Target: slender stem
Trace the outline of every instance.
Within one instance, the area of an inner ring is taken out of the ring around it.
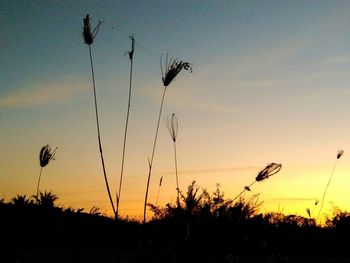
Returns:
[[[152,167],[154,156],[158,134],[159,127],[161,116],[163,105],[165,95],[166,91],[166,86],[164,86],[164,88],[161,103],[160,108],[157,125],[155,137],[153,147],[151,158],[149,165],[149,170],[147,183],[146,190],[144,206],[144,220],[143,218],[144,224],[146,221],[146,210],[147,202],[149,187],[150,180],[152,169]]]
[[[179,188],[178,175],[177,160],[176,144],[176,142],[174,139],[174,149],[175,163],[175,167],[176,179],[176,183],[177,189],[176,187],[177,193],[177,204],[179,207],[180,197],[180,192]]]
[[[234,198],[233,198],[231,202],[235,201],[238,197],[242,195],[247,189],[245,187],[244,190],[243,190]],[[248,188],[249,188],[254,184],[257,182],[255,181],[249,185]]]
[[[36,194],[37,198],[39,198],[39,188],[42,172],[42,166],[40,169],[39,177],[37,185],[37,189]]]
[[[157,206],[159,197],[160,189],[161,186],[159,184],[157,196],[155,204],[156,208]]]
[[[89,51],[91,68],[93,84],[94,100],[95,109],[96,121],[98,137],[99,148],[101,159],[103,170],[105,182],[109,198],[113,211],[116,217],[116,213],[110,191],[107,177],[104,160],[102,148],[101,138],[100,134],[100,130],[99,121],[97,104],[96,91],[95,81],[94,72],[92,55],[91,51],[91,47],[89,44]]]
[[[121,194],[122,183],[124,168],[125,155],[127,136],[128,126],[130,110],[131,100],[132,77],[133,69],[133,56],[134,48],[133,50],[134,44],[134,38],[132,38],[132,54],[130,57],[130,70],[129,89],[128,104],[126,120],[125,127],[124,139],[123,144],[122,161],[121,166],[121,170],[119,187],[118,194],[116,194],[116,217],[118,217],[119,205],[120,198]]]
[[[328,188],[330,184],[331,180],[333,176],[334,171],[336,167],[338,159],[337,159],[334,164],[331,174],[331,175],[325,189],[322,199],[320,209],[318,213],[316,221],[318,221],[320,215],[323,207],[326,194]]]

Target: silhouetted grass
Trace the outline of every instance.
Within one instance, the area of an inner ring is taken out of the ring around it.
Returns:
[[[334,173],[337,163],[340,158],[344,153],[344,151],[342,150],[338,150],[335,163],[334,164],[330,177],[324,191],[323,197],[322,197],[320,209],[318,213],[317,218],[316,220],[318,221],[320,215],[324,204],[324,202],[328,188],[329,186]]]
[[[89,52],[90,62],[92,77],[93,91],[94,97],[95,113],[97,130],[97,134],[100,154],[103,171],[106,187],[108,195],[112,208],[116,218],[116,212],[110,191],[104,160],[102,144],[101,139],[99,119],[97,102],[96,93],[96,88],[93,61],[91,49],[91,45],[92,45],[102,23],[102,22],[99,21],[98,25],[95,27],[93,31],[91,30],[90,21],[90,17],[88,14],[83,20],[83,35],[84,43],[88,45]]]
[[[43,168],[47,166],[51,160],[54,160],[55,155],[57,148],[57,146],[52,152],[50,145],[46,145],[42,147],[40,151],[39,156],[40,169],[38,181],[37,186],[36,196],[40,195],[39,194],[39,190],[41,177]]]
[[[148,194],[151,175],[152,173],[152,167],[153,163],[157,140],[159,127],[162,111],[165,95],[168,86],[172,82],[182,69],[187,70],[192,70],[190,63],[180,60],[171,58],[172,59],[168,60],[168,56],[167,54],[164,69],[163,71],[162,58],[161,56],[161,72],[163,85],[164,87],[160,107],[156,129],[151,158],[149,161],[149,169],[147,182],[146,189],[144,205],[144,210],[143,221],[146,222],[146,211]]]
[[[120,176],[119,189],[116,195],[116,217],[118,217],[119,205],[121,193],[123,176],[124,168],[125,155],[127,136],[128,126],[130,110],[131,101],[131,97],[133,69],[133,61],[135,46],[135,40],[133,36],[130,36],[131,42],[131,51],[128,52],[130,61],[130,67],[129,82],[129,86],[128,103],[126,119],[124,136],[123,143],[122,159],[121,164],[121,172]]]
[[[233,197],[233,201],[237,199],[239,197],[246,191],[251,191],[250,187],[256,183],[256,182],[260,182],[267,179],[271,176],[277,173],[281,170],[282,166],[281,164],[273,163],[268,163],[265,168],[260,171],[256,177],[254,182],[252,182],[249,186],[245,186],[243,190],[234,198]]]
[[[179,203],[180,199],[180,193],[178,176],[177,161],[176,142],[178,130],[178,122],[175,113],[174,113],[170,116],[168,116],[167,121],[167,127],[173,141],[174,151],[175,172],[176,178],[176,185],[177,199],[177,203]]]

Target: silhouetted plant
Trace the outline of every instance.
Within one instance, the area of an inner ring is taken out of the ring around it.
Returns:
[[[161,176],[158,187],[158,191],[156,201],[155,206],[157,206],[159,197],[160,189],[162,185],[163,177],[164,176]]]
[[[110,191],[107,175],[104,160],[102,144],[101,139],[99,119],[97,103],[96,92],[95,78],[91,48],[91,44],[93,43],[96,36],[102,23],[103,22],[99,21],[97,26],[95,27],[93,31],[91,31],[90,21],[90,17],[91,16],[87,15],[86,16],[83,20],[83,37],[85,44],[87,44],[89,49],[90,65],[91,66],[92,80],[94,97],[95,113],[97,130],[99,149],[102,165],[105,182],[108,195],[112,208],[113,212],[116,218],[116,212]]]
[[[153,220],[158,220],[165,219],[165,218],[170,216],[171,215],[169,207],[169,204],[164,208],[158,206],[153,204],[149,203],[147,204],[151,212],[153,212],[154,216],[153,215]]]
[[[269,178],[271,176],[277,173],[281,170],[282,165],[280,164],[274,163],[270,163],[266,165],[266,167],[259,172],[255,179],[255,181],[248,186],[245,186],[243,191],[240,192],[232,201],[236,200],[239,196],[240,196],[246,191],[251,191],[250,187],[256,183],[257,182],[259,182]]]
[[[344,151],[342,150],[338,150],[335,163],[334,164],[331,174],[325,189],[322,199],[320,209],[318,213],[317,218],[316,220],[318,221],[320,215],[323,207],[326,194],[328,188],[330,184],[332,178],[338,161],[344,153]]]
[[[55,150],[51,151],[51,147],[48,145],[46,145],[42,147],[40,151],[39,156],[40,169],[39,176],[38,180],[37,187],[36,195],[38,196],[41,177],[43,168],[48,165],[51,160],[54,160],[55,155],[57,148],[56,146]]]
[[[228,207],[226,212],[228,217],[235,220],[242,221],[248,220],[250,218],[255,215],[258,211],[263,202],[259,200],[259,194],[256,194],[247,199],[240,198],[237,202],[230,201],[232,202]]]
[[[216,218],[220,217],[221,216],[227,212],[227,209],[231,203],[230,199],[225,201],[224,194],[220,189],[220,185],[216,183],[216,190],[210,195],[207,190],[203,191],[202,203],[201,214],[204,216],[212,216]]]
[[[180,193],[178,177],[177,161],[176,142],[178,130],[178,122],[175,113],[171,113],[173,114],[167,118],[167,127],[173,141],[174,151],[175,172],[176,178],[176,182],[177,200],[177,204],[179,204],[180,200]]]
[[[11,201],[13,205],[17,208],[21,208],[28,207],[28,206],[33,204],[33,200],[32,200],[25,195],[21,195],[17,194],[16,197],[12,198],[12,200]]]
[[[89,214],[94,215],[101,215],[100,208],[94,206],[90,209]]]
[[[306,211],[309,217],[309,219],[312,219],[312,217],[315,207],[318,205],[319,201],[317,198],[314,203],[314,205],[311,211],[310,208],[307,208]]]
[[[122,160],[121,167],[121,173],[120,177],[119,190],[117,194],[116,195],[116,217],[118,217],[119,205],[120,198],[121,194],[122,183],[124,168],[125,155],[127,136],[128,126],[130,110],[131,100],[132,77],[133,69],[133,60],[134,54],[135,40],[133,36],[132,35],[130,36],[131,42],[131,51],[128,52],[129,57],[130,61],[130,65],[129,84],[129,89],[128,102],[127,113],[126,117],[125,130],[123,144]]]
[[[341,209],[335,208],[333,212],[333,214],[332,218],[327,218],[326,221],[326,226],[330,228],[336,228],[334,227],[343,228],[347,228],[349,231],[350,227],[350,212],[344,211],[339,210]]]
[[[181,61],[171,58],[168,62],[168,54],[166,57],[164,72],[163,69],[162,60],[162,56],[160,60],[161,64],[161,70],[163,86],[164,86],[162,98],[157,123],[155,136],[151,158],[149,161],[149,170],[146,188],[145,200],[144,205],[144,213],[143,220],[145,223],[146,219],[146,212],[147,202],[149,187],[150,180],[152,172],[152,168],[157,139],[158,135],[159,126],[161,117],[165,94],[168,86],[174,79],[179,73],[182,69],[187,70],[192,70],[191,65],[190,63]]]
[[[182,200],[183,198],[184,208],[186,212],[190,215],[194,213],[199,207],[200,205],[200,201],[202,200],[203,194],[204,193],[198,194],[198,192],[200,189],[200,187],[196,185],[196,181],[194,181],[188,186],[187,190],[186,195],[181,194]]]
[[[45,191],[44,193],[40,192],[39,196],[35,197],[37,198],[37,202],[41,207],[46,208],[53,208],[55,205],[55,201],[59,198],[51,192],[52,191],[48,192]]]

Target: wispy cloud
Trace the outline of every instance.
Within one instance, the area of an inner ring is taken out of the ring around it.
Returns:
[[[288,62],[294,59],[295,55],[302,51],[309,41],[307,38],[302,38],[299,37],[295,38],[290,38],[281,41],[272,46],[248,50],[244,50],[240,55],[232,55],[228,54],[224,57],[219,57],[217,61],[213,61],[204,71],[206,75],[210,72],[211,75],[215,75],[221,78],[229,77],[231,81],[236,80],[249,78],[254,74],[260,74],[264,70],[274,67],[278,67],[282,63]]]
[[[60,81],[46,83],[44,84],[34,85],[18,88],[0,97],[0,108],[28,108],[47,105],[48,104],[65,102],[70,100],[82,93],[88,90],[88,84],[78,78],[68,77]]]
[[[310,203],[315,202],[316,198],[309,198],[293,197],[287,197],[283,198],[279,198],[271,199],[267,200],[270,202],[312,202]]]
[[[228,167],[218,168],[198,169],[180,170],[179,173],[184,174],[205,174],[210,173],[225,172],[244,171],[248,171],[253,170],[255,171],[261,168],[257,166],[241,166],[239,167]],[[174,173],[174,171],[162,171],[164,172],[155,173],[153,174],[158,176],[163,175],[170,175]],[[140,174],[141,175],[135,175],[135,177],[138,177],[145,176]]]
[[[345,54],[343,55],[339,55],[332,57],[329,58],[320,63],[321,66],[335,66],[342,65],[350,63],[350,56],[349,54]]]
[[[183,81],[180,87],[177,87],[175,92],[169,90],[166,100],[168,105],[178,108],[184,108],[207,112],[230,113],[236,112],[236,109],[231,105],[221,103],[217,101],[210,94],[204,94],[206,91],[205,85],[200,86],[200,84],[195,82],[189,82]],[[152,85],[149,85],[150,88],[147,87],[143,89],[138,90],[137,92],[140,96],[156,101],[160,100],[161,93],[159,89],[154,89]],[[190,89],[186,87],[192,87]],[[194,85],[190,84],[194,83]]]

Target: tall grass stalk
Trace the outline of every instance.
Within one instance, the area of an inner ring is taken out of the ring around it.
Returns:
[[[113,212],[116,218],[116,212],[110,191],[107,175],[105,165],[103,153],[103,149],[101,139],[99,119],[97,102],[96,89],[94,69],[93,62],[91,47],[91,45],[93,42],[99,30],[100,26],[102,24],[101,20],[92,32],[91,30],[90,23],[90,19],[89,15],[86,15],[86,18],[83,19],[83,38],[86,45],[87,43],[89,50],[90,63],[91,67],[92,79],[94,99],[95,113],[97,130],[97,134],[100,154],[104,177],[105,182],[109,198],[112,208]]]
[[[323,195],[319,212],[318,213],[316,221],[318,221],[320,215],[323,208],[325,197],[332,178],[338,161],[343,154],[345,152],[342,150],[338,150],[335,163],[334,163],[332,171],[329,179],[324,192]]]
[[[158,191],[155,205],[157,207],[159,197],[160,191],[161,185],[162,187],[163,176],[161,176],[158,187]]]
[[[176,184],[177,198],[177,204],[179,207],[180,203],[180,194],[178,176],[177,161],[176,142],[178,130],[178,122],[175,113],[174,113],[170,116],[168,116],[167,123],[167,127],[173,141],[175,165]]]
[[[149,169],[147,182],[146,189],[144,205],[144,211],[143,222],[146,222],[146,211],[147,203],[149,188],[150,180],[152,172],[152,168],[154,157],[160,122],[165,95],[167,88],[169,85],[179,73],[182,69],[187,70],[192,70],[190,62],[184,62],[180,60],[171,58],[172,59],[168,60],[168,54],[166,58],[164,70],[163,71],[162,59],[162,55],[160,61],[162,78],[163,86],[164,86],[158,118],[152,152],[151,158],[149,161]]]
[[[130,61],[130,67],[129,82],[129,86],[128,103],[126,119],[124,136],[122,157],[121,168],[120,178],[118,194],[117,192],[116,197],[116,217],[118,217],[119,213],[119,205],[121,194],[123,175],[124,169],[125,155],[126,147],[127,135],[129,118],[131,102],[132,81],[133,65],[133,59],[135,43],[135,39],[134,39],[133,35],[130,36],[131,42],[131,51],[128,52]]]
[[[251,186],[255,184],[257,182],[259,182],[269,178],[271,176],[277,173],[281,170],[282,166],[281,164],[273,163],[268,163],[265,168],[260,171],[256,177],[254,182],[252,182],[249,186],[245,186],[243,190],[234,198],[233,197],[232,202],[236,200],[239,197],[246,191],[251,191]]]
[[[37,186],[36,195],[38,198],[39,194],[39,190],[42,173],[44,167],[48,165],[51,160],[54,160],[55,152],[56,154],[57,146],[52,152],[50,145],[46,145],[41,148],[39,155],[40,170],[39,175]]]

